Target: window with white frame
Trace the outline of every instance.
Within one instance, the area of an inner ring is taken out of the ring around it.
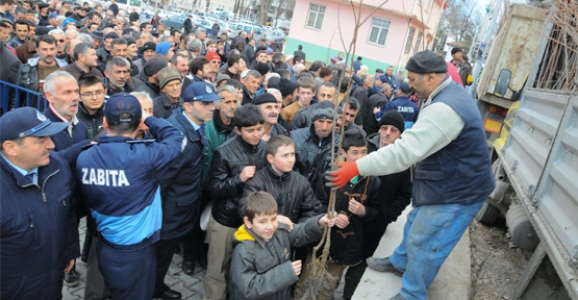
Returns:
[[[411,46],[413,42],[413,38],[415,33],[415,28],[413,27],[409,27],[408,35],[407,38],[406,43],[404,47],[404,53],[409,53]]]
[[[327,6],[318,4],[310,3],[309,11],[306,26],[309,27],[317,29],[321,29],[323,21],[326,8],[326,7]]]
[[[423,37],[423,32],[419,32],[415,43],[414,46],[413,52],[415,53],[418,52],[421,46],[422,41]]]
[[[383,46],[385,45],[386,39],[389,29],[390,25],[390,21],[377,17],[373,17],[370,34],[369,37],[369,42]]]

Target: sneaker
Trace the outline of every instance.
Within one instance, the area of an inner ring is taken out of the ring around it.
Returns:
[[[379,258],[371,257],[366,260],[368,267],[376,271],[381,272],[385,272],[392,273],[397,276],[401,277],[403,276],[403,272],[399,271],[396,267],[393,266],[389,258],[390,257],[383,258]]]
[[[64,278],[64,283],[63,281],[64,286],[71,287],[75,287],[79,285],[80,284],[80,280],[78,275],[73,269],[72,271],[68,272],[65,273]]]

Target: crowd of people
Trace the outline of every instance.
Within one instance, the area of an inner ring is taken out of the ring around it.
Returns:
[[[1,295],[7,299],[59,299],[62,286],[78,286],[77,259],[87,264],[84,299],[182,299],[164,280],[175,252],[183,255],[182,272],[191,276],[196,266],[206,269],[205,299],[301,299],[311,275],[306,269],[314,254],[311,245],[320,241],[323,228],[332,225],[330,254],[325,281],[316,299],[331,299],[345,270],[344,298],[350,300],[367,266],[405,276],[399,299],[427,299],[427,287],[492,186],[488,158],[480,141],[483,130],[465,91],[447,76],[448,64],[431,50],[417,53],[407,64],[409,82],[390,65],[371,74],[360,56],[350,68],[341,53],[327,61],[306,62],[302,45],[291,56],[269,49],[265,36],[257,40],[244,31],[235,37],[213,35],[210,40],[204,28],[181,31],[165,27],[160,18],[141,24],[135,10],[127,18],[114,2],[105,11],[100,3],[92,7],[59,0],[43,2],[0,0],[0,79],[44,95],[49,107],[42,113],[31,107],[13,107],[0,118],[1,165],[4,176],[1,189]],[[459,223],[450,234],[429,229],[412,234],[408,228],[402,243],[392,258],[371,258],[389,224],[397,219],[412,200],[415,207],[407,221],[411,229],[434,218],[439,225]],[[78,241],[78,221],[87,217],[87,235],[81,248]],[[437,237],[442,250],[433,257],[419,243],[430,243]],[[342,158],[341,169],[329,180],[333,154]],[[335,190],[335,213],[327,214],[332,184]],[[437,206],[467,213],[452,216]],[[412,192],[410,167],[417,162]],[[473,173],[479,185],[466,187]],[[414,251],[427,253],[416,259]],[[434,213],[423,207],[435,207]]]

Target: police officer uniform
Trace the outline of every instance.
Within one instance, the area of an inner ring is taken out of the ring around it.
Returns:
[[[70,166],[75,160],[83,145],[79,144],[59,153],[50,152],[49,161],[45,166],[42,160],[35,162],[44,152],[54,148],[54,144],[49,137],[65,129],[69,123],[54,123],[32,107],[15,108],[0,118],[0,141],[4,148],[0,153],[0,166],[2,177],[0,184],[0,263],[2,267],[0,277],[0,294],[2,299],[60,299],[65,268],[69,265],[70,261],[80,255],[76,219],[71,203],[73,183],[73,177]],[[37,153],[21,148],[13,151],[27,151],[19,153],[27,157],[25,163],[37,166],[32,169],[23,166],[22,162],[9,153],[7,141],[21,141],[18,143],[28,143],[27,137],[46,137],[45,146]]]
[[[131,135],[134,135],[142,116],[142,109],[137,99],[130,94],[114,94],[105,105],[105,128],[110,134],[99,138],[99,143],[79,156],[76,167],[78,179],[84,198],[92,216],[95,218],[99,237],[97,248],[99,267],[114,298],[123,299],[152,299],[154,290],[156,262],[154,243],[159,240],[162,220],[161,201],[159,183],[163,174],[180,154],[183,147],[183,137],[180,131],[164,120],[153,117],[149,117],[144,121],[157,142],[137,141],[125,135],[114,135],[112,126],[130,125],[134,130]]]

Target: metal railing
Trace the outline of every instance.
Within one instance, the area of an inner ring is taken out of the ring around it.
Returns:
[[[0,81],[0,104],[1,114],[15,108],[29,106],[34,107],[40,111],[44,111],[48,106],[45,96],[38,92],[10,83],[4,81]]]

